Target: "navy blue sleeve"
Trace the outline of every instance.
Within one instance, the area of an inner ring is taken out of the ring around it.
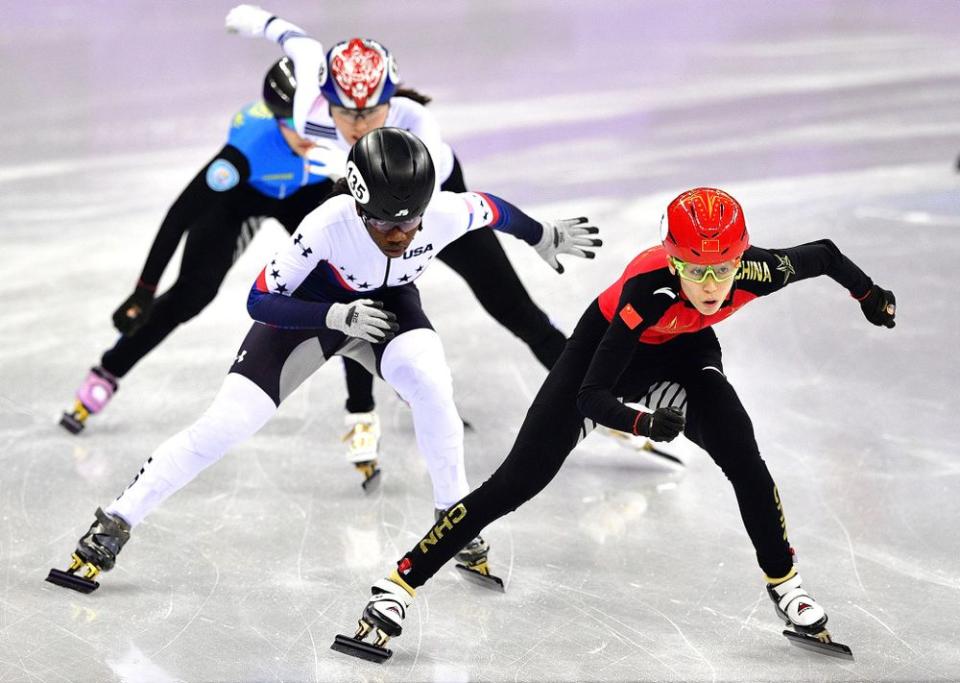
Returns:
[[[251,317],[258,322],[282,329],[327,329],[325,321],[332,302],[309,301],[267,291],[261,285],[265,275],[261,273],[248,295],[247,308]]]
[[[493,221],[489,224],[491,228],[514,236],[534,246],[540,241],[543,233],[543,227],[540,222],[527,215],[515,206],[497,196],[486,193],[477,193],[487,199],[493,211]]]

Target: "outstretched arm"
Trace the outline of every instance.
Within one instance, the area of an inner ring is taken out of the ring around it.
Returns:
[[[738,275],[739,286],[761,296],[778,290],[785,286],[804,279],[826,275],[842,286],[858,301],[865,316],[872,324],[891,328],[895,326],[896,300],[893,293],[876,285],[869,276],[850,259],[828,238],[784,249],[767,249],[752,247],[744,254],[741,271]]]
[[[510,234],[529,243],[547,263],[559,273],[563,273],[564,269],[557,259],[557,255],[566,254],[591,259],[595,257],[595,252],[587,249],[602,246],[602,240],[589,236],[598,234],[598,228],[589,225],[586,217],[541,222],[529,216],[512,204],[492,194],[475,192],[464,194],[472,198],[467,202],[475,204],[471,208],[471,229],[475,226],[487,225],[496,230]]]
[[[225,21],[227,31],[250,37],[263,37],[279,44],[285,53],[294,63],[294,73],[297,85],[294,97],[293,116],[297,133],[303,137],[308,115],[315,101],[320,95],[320,84],[326,77],[326,60],[322,43],[308,36],[302,28],[257,6],[242,4],[230,10]]]

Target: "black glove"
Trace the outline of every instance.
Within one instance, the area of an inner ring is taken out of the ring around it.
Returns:
[[[113,314],[113,323],[117,330],[126,336],[132,335],[147,322],[153,304],[154,294],[152,289],[138,285],[133,292]]]
[[[890,328],[895,326],[896,299],[892,291],[885,290],[873,284],[865,297],[860,300],[860,305],[863,312],[868,321],[875,325]]]
[[[674,407],[657,408],[654,413],[642,413],[637,423],[637,434],[646,436],[655,441],[670,442],[684,429],[685,420],[682,411]]]

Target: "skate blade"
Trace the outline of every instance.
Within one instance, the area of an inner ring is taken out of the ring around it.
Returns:
[[[355,638],[338,634],[331,645],[331,649],[336,651],[375,663],[382,663],[389,659],[392,655],[392,650],[386,648],[382,648]]]
[[[666,461],[676,466],[685,467],[685,463],[679,458],[656,447],[651,441],[647,440],[639,450],[643,451]]]
[[[505,587],[502,579],[489,573],[485,574],[469,567],[463,564],[457,563],[455,567],[463,578],[481,587],[505,593]]]
[[[71,413],[64,412],[60,420],[59,425],[66,429],[69,432],[76,435],[80,433],[84,428],[84,423],[78,419]]]
[[[851,649],[846,645],[832,641],[828,635],[826,642],[813,635],[804,634],[784,629],[783,634],[787,638],[790,643],[799,647],[825,655],[852,661],[854,658]]]
[[[90,593],[99,588],[100,584],[96,581],[91,580],[66,571],[55,569],[51,569],[45,580],[56,585],[67,588],[86,594]]]
[[[378,468],[369,476],[363,481],[361,485],[365,493],[369,494],[378,490],[381,482],[381,470]]]

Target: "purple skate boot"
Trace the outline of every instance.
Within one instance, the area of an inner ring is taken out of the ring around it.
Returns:
[[[84,430],[85,422],[90,415],[100,412],[107,404],[118,389],[118,379],[98,365],[91,369],[80,388],[76,391],[76,399],[72,411],[63,413],[59,424],[72,433],[77,434]]]

